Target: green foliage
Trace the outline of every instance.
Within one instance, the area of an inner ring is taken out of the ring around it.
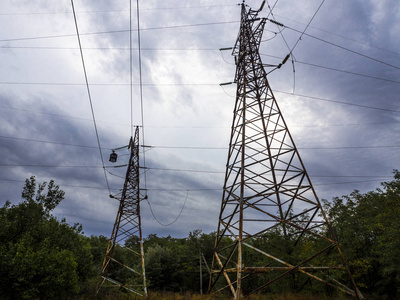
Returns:
[[[103,263],[104,258],[107,248],[109,241],[110,240],[106,237],[101,235],[97,236],[91,235],[88,239],[88,243],[89,243],[92,256],[93,259],[94,269],[99,273]]]
[[[363,194],[356,191],[349,195],[341,198],[335,198],[332,203],[325,202],[325,207],[345,256],[348,261],[358,285],[369,294],[386,295],[396,298],[400,296],[400,266],[398,262],[400,255],[400,172],[394,171],[394,181],[382,183],[383,188]]]
[[[201,251],[209,265],[213,254],[213,247],[215,240],[215,233],[207,234],[203,234],[199,229],[189,233],[187,238],[180,239],[169,237],[159,237],[155,234],[150,235],[144,239],[146,274],[149,290],[156,291],[162,291],[181,292],[185,291],[200,292],[200,251]],[[202,288],[205,293],[207,291],[209,276],[204,261],[202,261],[202,280],[203,284]]]
[[[69,226],[65,220],[58,220],[50,214],[64,198],[64,193],[52,182],[37,185],[33,176],[26,183],[22,193],[22,202],[16,205],[7,202],[0,210],[0,299],[93,299],[100,271],[108,243],[108,238],[103,236],[82,236],[82,225]],[[400,265],[398,261],[400,254],[400,173],[395,171],[394,180],[382,184],[382,188],[363,194],[357,191],[345,196],[324,202],[325,211],[358,286],[364,294],[381,299],[400,299]],[[204,299],[200,294],[200,252],[204,255],[209,267],[212,260],[216,233],[205,234],[196,229],[185,238],[162,237],[152,234],[144,239],[146,274],[151,299]],[[279,230],[271,231],[260,237],[247,240],[248,244],[281,258],[293,265],[305,259],[323,247],[324,241],[305,234],[303,239],[296,242],[296,232],[291,232],[287,237]],[[318,295],[317,299],[330,299],[332,290],[318,282],[303,286],[308,277],[301,274],[295,274],[278,281],[259,294],[253,295],[249,299],[313,299],[309,294]],[[243,255],[247,265],[256,266],[273,265],[270,260],[244,247]],[[267,272],[258,278],[250,276],[242,281],[250,290],[272,279],[271,274]],[[98,295],[98,299],[135,299],[135,297],[120,290],[114,290]],[[118,246],[114,253],[116,259],[130,262],[135,260]],[[207,292],[209,277],[206,266],[202,260],[202,292]],[[133,237],[126,241],[125,247],[138,251],[139,238]],[[332,253],[317,259],[333,262],[338,259],[338,255]],[[214,299],[225,299],[231,296],[228,292],[215,295]],[[130,272],[122,272],[116,275],[129,281]],[[333,276],[346,278],[347,274],[338,269]],[[232,243],[232,239],[226,238],[220,242],[225,247]],[[216,288],[222,287],[226,284],[221,279]],[[139,262],[133,269],[142,269]],[[297,293],[302,287],[302,295]]]
[[[47,183],[36,185],[35,178],[31,177],[26,183],[22,193],[23,202],[12,206],[8,201],[0,210],[0,292],[0,299],[29,299],[42,298],[47,299],[66,298],[79,292],[79,284],[83,282],[93,274],[92,257],[87,239],[79,233],[81,228],[77,225],[70,227],[65,220],[59,221],[49,213],[64,199],[64,192],[50,180],[47,193],[43,193]]]
[[[32,176],[26,180],[25,185],[22,192],[22,198],[26,200],[29,203],[36,202],[43,206],[45,213],[48,213],[54,209],[64,198],[65,192],[59,189],[59,186],[54,184],[54,180],[50,180],[49,184],[46,182],[39,184],[36,192],[36,180],[34,176]],[[47,184],[47,194],[43,193],[46,187]]]

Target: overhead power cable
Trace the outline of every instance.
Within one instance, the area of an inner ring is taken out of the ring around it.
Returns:
[[[232,7],[237,5],[198,5],[196,6],[183,6],[163,7],[145,8],[141,8],[142,12],[144,10],[169,10],[188,9],[205,8],[209,8],[218,7],[216,8],[225,7]],[[29,15],[39,15],[64,14],[68,14],[71,12],[69,11],[47,11],[45,12],[18,12],[0,13],[0,16],[8,16]],[[92,10],[80,11],[76,13],[78,14],[87,14],[104,13],[127,12],[127,10],[125,9],[115,9],[111,10]]]
[[[168,171],[183,172],[187,172],[200,173],[217,174],[224,174],[226,173],[222,171],[204,170],[197,170],[179,169],[162,168],[152,167],[147,167],[143,169],[150,170]]]
[[[52,165],[34,164],[16,164],[4,163],[0,163],[0,166],[5,167],[29,167],[48,168],[103,168],[103,166],[98,166],[80,165]]]
[[[59,186],[63,188],[64,187],[81,188],[90,189],[101,190],[105,189],[104,190],[108,189],[105,187],[99,187],[89,186],[77,185],[59,184]],[[12,182],[25,183],[26,181],[27,180],[22,180],[10,179],[0,178],[0,181]]]
[[[387,148],[385,149],[392,148],[400,148],[400,145],[379,145],[375,146],[348,146],[326,147],[297,147],[297,149],[302,150],[336,150],[357,149],[376,149]],[[145,147],[147,148],[170,149],[177,149],[200,150],[226,150],[230,148],[226,147],[214,147],[192,146],[174,146],[152,145],[145,145],[141,147]],[[276,150],[280,150],[280,148],[272,148],[270,149]]]
[[[148,204],[152,215],[155,220],[161,225],[166,227],[171,225],[175,223],[180,217],[186,204],[188,198],[189,192],[189,190],[185,190],[187,191],[186,196],[183,203],[182,207],[181,207],[180,211],[177,216],[174,220],[166,224],[162,223],[155,215],[150,202],[148,198],[146,200]]]
[[[344,47],[329,41],[323,39],[306,33],[302,33],[304,35],[312,38],[330,45],[341,49],[360,56],[376,62],[387,66],[395,69],[400,70],[400,67],[394,65],[372,57],[361,53],[357,51]],[[301,33],[299,30],[286,26],[284,27],[287,28],[296,32]]]
[[[311,96],[298,94],[290,92],[280,91],[274,91],[278,93],[282,93],[294,96],[298,96],[311,99],[318,100],[346,105],[379,110],[397,113],[400,113],[400,110],[395,110],[376,107],[346,102],[327,99],[325,98]],[[6,84],[19,85],[23,84],[30,85],[35,85],[66,86],[86,86],[86,84],[70,83],[54,83],[32,82],[4,82],[3,80],[0,84]],[[142,86],[154,87],[155,86],[220,86],[220,85],[209,83],[181,83],[161,84],[149,84],[143,83]],[[91,83],[92,86],[126,86],[130,83],[124,84],[126,83]]]
[[[267,0],[266,3],[267,1],[267,5],[269,9],[269,11],[267,17],[267,18],[271,15],[273,15],[273,11],[279,0],[276,0],[273,6],[271,7],[270,8],[269,1]]]
[[[156,188],[148,188],[147,191],[181,191],[191,191],[189,192],[198,191],[221,191],[224,189],[220,188],[208,188],[190,189],[174,189]]]
[[[319,6],[312,17],[307,25],[299,37],[295,44],[290,51],[290,55],[291,54],[298,44],[302,38],[306,31],[317,14],[322,6],[324,4],[325,0],[322,0],[321,4]]]
[[[39,50],[79,50],[79,48],[75,47],[63,47],[59,46],[55,47],[51,46],[12,46],[8,45],[6,46],[0,46],[0,49],[26,49],[30,50],[34,49]],[[215,48],[141,48],[142,51],[219,51],[219,49]],[[112,51],[117,50],[123,50],[130,51],[131,49],[130,48],[126,47],[84,47],[81,49],[86,50],[108,50]],[[137,48],[131,48],[135,51],[139,49]]]
[[[47,168],[71,168],[82,169],[80,168],[87,169],[98,169],[103,168],[103,166],[85,165],[54,165],[32,164],[20,164],[4,163],[0,163],[0,167],[24,167]],[[194,173],[219,174],[223,174],[226,172],[211,170],[207,170],[185,169],[180,169],[149,167],[144,168],[140,168],[146,171],[152,170],[161,171],[183,172]],[[309,175],[315,177],[336,177],[340,178],[347,177],[389,177],[382,175],[348,175],[344,176],[340,175],[335,176],[333,175]],[[112,165],[104,167],[107,169],[116,169],[128,166],[125,164],[116,166]],[[119,177],[120,175],[114,174],[107,170],[111,175]],[[308,148],[314,150],[318,150],[322,148]],[[394,146],[393,148],[400,148],[400,146]],[[344,147],[340,149],[349,149]],[[328,150],[336,150],[332,148]],[[125,178],[124,176],[120,178]]]
[[[130,121],[131,119],[130,127],[131,137],[133,137],[133,87],[133,63],[132,42],[132,0],[130,0],[129,3],[129,26],[130,30],[129,35],[129,48],[130,68]]]
[[[64,86],[86,86],[86,84],[82,83],[73,83],[51,82],[22,82],[0,81],[0,84],[19,85],[31,85]],[[143,83],[142,86],[150,86],[148,87],[157,86],[218,86],[218,84],[212,83],[160,83],[156,84],[150,83]],[[92,83],[89,85],[94,86],[130,86],[130,83]],[[135,86],[139,86],[139,84],[134,84]]]
[[[326,66],[319,65],[300,61],[296,59],[295,63],[309,66],[338,72],[353,75],[367,78],[389,82],[398,84],[400,81],[385,78],[364,74],[354,72],[343,70],[338,69]],[[260,55],[274,58],[282,60],[284,58],[266,54],[260,54]]]
[[[103,166],[85,165],[54,165],[32,164],[20,164],[4,163],[0,163],[0,167],[24,167],[47,168],[74,168],[81,169],[79,168],[90,169],[98,169],[103,168]],[[184,169],[160,168],[145,167],[147,168],[141,168],[146,171],[151,170],[168,171],[181,172],[196,173],[219,174],[223,174],[224,172],[212,170],[206,170]],[[116,166],[112,165],[104,167],[107,169],[115,169],[125,167],[128,165],[126,164]],[[339,177],[365,177],[367,176],[350,175],[348,176],[336,176]],[[315,175],[312,177],[336,177],[334,176],[329,176]],[[322,148],[308,148],[314,150],[319,150]],[[389,147],[392,148],[400,148],[400,146]],[[383,177],[381,176],[375,175],[371,177]],[[335,150],[333,147],[327,150]],[[349,149],[344,147],[340,149]],[[120,175],[110,174],[113,175],[118,176]],[[381,147],[384,148],[386,147]],[[328,148],[323,148],[326,149]]]
[[[385,111],[389,112],[400,113],[400,110],[394,110],[383,108],[376,107],[358,104],[346,102],[335,100],[328,99],[319,97],[309,96],[299,94],[295,94],[288,92],[283,91],[279,91],[275,90],[274,92],[276,93],[280,93],[290,95],[306,98],[316,100],[327,102],[329,102],[346,105],[371,109]]]
[[[142,136],[142,143],[145,144],[145,136],[144,115],[143,94],[143,88],[142,69],[141,48],[141,41],[140,30],[141,32],[140,23],[140,17],[139,0],[136,0],[137,8],[137,29],[138,47],[139,71],[139,79],[140,101],[141,111],[140,109],[141,114]],[[144,174],[144,180],[145,190],[147,187],[147,180],[146,171]],[[143,152],[143,166],[146,167],[146,160],[145,153],[147,152]]]
[[[312,184],[315,186],[325,186],[330,185],[349,184],[362,183],[377,182],[381,182],[382,179],[377,179],[375,180],[368,180],[358,181],[354,181],[338,182],[328,183]]]
[[[268,12],[267,19],[271,14],[272,19],[270,19],[271,23],[272,23],[276,24],[278,29],[279,29],[279,33],[281,35],[282,39],[284,42],[289,51],[290,51],[290,48],[284,36],[283,32],[284,31],[278,28],[283,24],[280,24],[280,23],[276,21],[273,11],[278,1],[278,0],[275,2],[272,8],[270,6],[268,0],[267,1],[267,5],[269,9],[269,14]]]
[[[61,142],[48,141],[33,139],[23,138],[4,136],[0,136],[0,138],[7,139],[18,140],[28,142],[34,142],[41,143],[58,145],[69,146],[77,147],[86,148],[98,149],[98,146],[93,146],[77,144],[73,144]],[[111,148],[101,148],[103,149],[112,150]]]
[[[98,132],[96,122],[93,105],[89,86],[87,74],[84,59],[81,43],[80,38],[77,20],[75,10],[74,4],[73,0],[71,0],[71,4],[73,12],[75,24],[76,32],[78,40],[80,50],[81,58],[84,74],[87,90],[89,100],[92,114],[93,122],[97,140],[99,152],[103,168],[104,174],[105,179],[109,193],[111,196],[111,192],[105,168],[103,156],[100,141]]]
[[[224,189],[220,188],[212,188],[206,189],[208,188],[196,189],[173,189],[153,188],[148,188],[147,191],[181,191],[187,191],[191,192],[198,191],[221,191]],[[355,181],[337,182],[333,183],[329,183],[313,184],[315,186],[321,186],[345,184],[365,183],[376,182],[382,182],[383,178],[380,179],[370,180]],[[76,185],[60,184],[61,187],[82,188],[86,189],[103,190],[107,190],[107,188],[105,187],[94,187],[90,186]],[[10,182],[25,183],[25,180],[20,180],[10,179],[0,178],[0,181]],[[387,178],[394,178],[391,176],[387,176]],[[377,176],[380,177],[386,177],[384,176]]]
[[[186,28],[204,26],[222,25],[238,23],[241,21],[226,21],[224,22],[215,22],[207,23],[191,24],[181,25],[163,26],[147,28],[142,28],[141,31],[159,30],[168,29]],[[30,37],[14,38],[4,39],[0,39],[0,42],[9,42],[16,41],[29,40],[48,39],[55,38],[74,37],[76,34],[61,34],[59,35],[52,35],[44,36]],[[108,34],[125,33],[130,33],[129,29],[124,29],[120,30],[117,30],[97,32],[88,33],[84,33],[80,34],[81,36],[94,35]],[[135,31],[135,29],[132,30]]]
[[[293,54],[293,51],[301,39],[303,35],[314,18],[318,12],[325,0],[323,0],[306,27],[303,32],[299,37],[299,38],[295,44],[292,48],[290,48],[283,34],[282,29],[280,32],[283,40],[285,44],[289,51],[289,53],[282,62],[277,68],[281,68],[279,67],[284,64],[291,56],[292,67],[293,73],[293,93],[294,93],[296,85],[296,78],[295,63],[294,65],[295,58]],[[277,22],[271,8],[270,9],[270,13],[272,17],[272,18],[271,22],[275,24],[278,28],[282,26],[284,29],[285,27],[282,23]],[[274,7],[276,4],[275,2]]]
[[[387,52],[398,55],[400,55],[400,53],[392,50],[387,49],[373,45],[357,40],[356,39],[347,37],[343,35],[339,34],[320,28],[313,26],[309,26],[309,28],[312,28],[322,32],[327,33],[331,35],[345,39],[359,44],[373,48]],[[281,19],[285,19],[289,21],[304,25],[307,25],[303,23],[289,18],[288,18],[281,15],[275,14],[277,16]]]
[[[351,123],[329,124],[324,124],[302,125],[293,125],[292,127],[303,128],[314,127],[312,128],[325,127],[351,126],[377,125],[387,125],[396,124],[400,123],[400,122],[368,122],[366,123]],[[67,118],[86,121],[93,121],[92,119],[63,115],[31,110],[13,107],[2,105],[0,105],[0,108],[9,109],[23,112],[39,114],[48,115],[56,117]],[[228,126],[181,126],[159,125],[147,125],[146,128],[155,128],[178,129],[224,129],[231,128]],[[103,123],[112,125],[125,126],[129,127],[130,124],[117,123],[98,120],[97,119],[96,123]],[[0,138],[7,138],[21,140],[25,140],[29,141],[29,139],[9,137],[7,136],[0,136]],[[39,142],[48,143],[58,143],[60,142],[35,140],[35,141]],[[97,150],[97,146],[90,146],[71,144],[80,147],[95,147]],[[112,148],[108,148],[102,147],[102,149],[112,150]],[[290,93],[290,95],[296,96],[298,95]],[[389,112],[397,112],[391,110]]]
[[[294,62],[296,63],[329,70],[357,76],[389,82],[396,83],[400,83],[400,81],[364,74],[334,68],[311,63],[304,62],[297,60]],[[173,49],[151,48],[141,48],[142,51],[218,51],[221,49],[203,48],[177,48]],[[39,49],[62,50],[79,50],[79,48],[65,47],[57,47],[17,46],[0,46],[0,48],[11,49]],[[89,48],[82,48],[85,50],[125,50],[129,51],[131,49],[124,47],[91,47]],[[274,58],[282,60],[285,58],[261,53],[260,55]],[[55,85],[69,85],[66,83],[55,83]],[[12,82],[3,82],[3,84],[13,84]],[[18,83],[18,82],[14,84],[27,84],[29,83]],[[138,50],[138,48],[132,48],[132,50]],[[40,84],[47,84],[45,83],[37,83]],[[70,84],[73,85],[79,85],[77,84]],[[381,50],[390,51],[383,49]],[[103,85],[108,85],[106,84],[100,84]],[[95,83],[91,85],[96,85]]]

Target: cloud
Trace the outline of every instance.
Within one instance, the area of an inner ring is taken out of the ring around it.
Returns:
[[[140,3],[142,90],[142,98],[140,89],[136,10],[134,5],[132,24],[132,97],[130,84],[129,27],[129,8],[127,3],[93,0],[75,3],[90,91],[103,158],[106,166],[113,166],[108,161],[109,150],[128,144],[132,125],[144,125],[144,142],[141,129],[140,143],[150,147],[141,148],[141,164],[150,168],[146,173],[146,184],[154,215],[164,224],[178,220],[170,226],[162,226],[154,218],[147,203],[142,202],[143,230],[146,235],[152,233],[184,237],[190,231],[198,229],[208,232],[216,230],[222,192],[236,90],[235,84],[220,87],[220,83],[233,81],[235,74],[234,60],[229,51],[219,51],[220,48],[234,46],[239,29],[240,7],[230,1],[214,2],[206,0],[194,4],[189,1],[150,2]],[[399,139],[399,92],[398,37],[400,4],[366,1],[340,1],[324,3],[303,37],[298,39],[321,3],[317,1],[281,1],[274,8],[274,18],[288,27],[284,29],[267,22],[260,50],[264,64],[278,64],[293,49],[293,57],[282,68],[271,73],[268,79],[303,161],[320,198],[330,199],[359,189],[363,192],[374,189],[382,181],[390,179],[392,169],[397,168]],[[40,182],[54,179],[66,192],[66,198],[56,210],[56,214],[71,223],[82,223],[86,234],[110,235],[119,203],[110,198],[102,166],[70,4],[66,2],[30,1],[14,1],[4,4],[0,26],[7,29],[0,38],[0,56],[2,63],[0,102],[0,165],[1,205],[8,199],[15,203],[19,201],[24,180],[34,174]],[[126,168],[106,168],[111,193],[117,193],[123,185]],[[118,164],[126,164],[128,151],[120,150]],[[266,5],[260,16],[272,18]],[[261,2],[245,1],[251,7],[258,8]],[[213,172],[190,172],[186,170],[209,171]]]

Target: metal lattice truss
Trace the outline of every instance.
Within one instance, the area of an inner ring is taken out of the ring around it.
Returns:
[[[259,54],[259,47],[266,20],[257,17],[259,11],[247,10],[242,3],[241,24],[239,33],[233,53],[237,64],[235,80],[237,84],[236,98],[221,207],[210,281],[210,288],[215,290],[218,280],[223,277],[235,298],[237,298],[266,289],[273,283],[289,274],[301,273],[300,279],[308,282],[310,278],[331,286],[356,297],[361,298],[323,211],[320,203],[267,80],[267,75]],[[341,270],[348,279],[350,288],[333,279],[333,275]],[[245,257],[261,256],[262,265],[249,265]],[[282,237],[283,241],[273,244],[262,241],[270,241],[273,234]],[[314,249],[301,250],[312,244]],[[327,253],[331,259],[336,258],[336,261],[327,261]]]
[[[105,283],[108,282],[109,286],[120,287],[124,288],[140,296],[147,295],[145,272],[143,242],[142,238],[140,208],[140,202],[143,198],[140,192],[139,185],[139,129],[137,126],[133,140],[132,137],[129,144],[130,152],[130,157],[125,179],[123,190],[120,199],[120,203],[112,233],[105,256],[101,272],[101,281],[98,287],[98,292],[102,286],[107,286]],[[125,245],[128,240],[129,245]]]

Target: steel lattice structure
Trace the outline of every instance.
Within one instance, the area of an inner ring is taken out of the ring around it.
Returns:
[[[224,186],[210,279],[209,292],[218,288],[229,288],[236,299],[264,290],[273,289],[279,282],[300,288],[310,282],[320,282],[324,288],[331,286],[357,298],[363,298],[356,286],[308,175],[267,80],[267,75],[259,54],[259,47],[266,19],[257,18],[260,10],[248,9],[242,2],[241,21],[239,33],[233,52],[237,63],[235,81],[237,85],[236,97]],[[347,279],[347,286],[333,278],[339,274]],[[249,265],[248,261],[255,257],[263,263],[258,265]],[[271,242],[275,237],[276,243]]]
[[[111,284],[107,286],[121,287],[141,296],[147,294],[145,271],[143,243],[141,227],[140,202],[145,198],[140,194],[139,181],[139,128],[136,127],[134,138],[132,136],[129,144],[130,154],[129,162],[126,174],[125,181],[120,199],[120,203],[115,222],[103,263],[101,271],[101,280],[98,287],[98,292],[102,286],[106,286],[105,281]],[[130,245],[125,245],[127,241]]]

